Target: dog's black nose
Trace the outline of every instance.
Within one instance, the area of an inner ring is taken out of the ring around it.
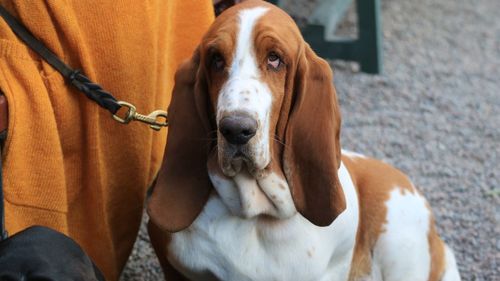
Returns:
[[[242,145],[247,143],[256,133],[257,128],[258,124],[254,119],[248,116],[240,115],[235,115],[222,118],[219,123],[219,131],[225,138],[229,143],[237,145]]]

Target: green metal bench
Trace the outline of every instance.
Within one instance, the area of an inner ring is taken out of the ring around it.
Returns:
[[[356,39],[347,38],[349,39],[335,37],[334,34],[338,24],[344,17],[348,9],[354,0],[319,0],[317,6],[305,27],[302,30],[304,38],[321,57],[332,59],[338,59],[359,62],[361,71],[373,74],[379,74],[383,72],[382,55],[382,43],[380,17],[380,0],[356,0],[356,9],[358,21],[358,35]],[[283,7],[286,0],[270,0],[271,3]]]

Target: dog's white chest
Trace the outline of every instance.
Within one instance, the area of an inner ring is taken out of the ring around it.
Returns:
[[[193,224],[186,230],[173,234],[169,249],[169,260],[180,271],[193,280],[299,280],[347,280],[354,246],[358,221],[358,205],[356,193],[346,169],[342,166],[339,173],[347,201],[347,208],[329,227],[317,227],[298,214],[288,219],[278,221],[259,217],[248,219],[243,219],[232,214],[217,194],[212,195],[203,211]]]

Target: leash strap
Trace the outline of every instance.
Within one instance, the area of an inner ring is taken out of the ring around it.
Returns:
[[[127,124],[133,121],[139,121],[148,124],[153,130],[159,130],[163,127],[168,126],[168,115],[166,111],[162,110],[158,110],[154,111],[148,115],[144,115],[137,113],[136,108],[133,104],[123,101],[119,101],[110,93],[106,91],[98,84],[92,81],[79,70],[72,69],[62,61],[40,41],[34,37],[30,31],[14,17],[0,4],[0,15],[16,35],[30,48],[55,69],[78,90],[83,93],[90,99],[111,113],[113,118],[120,123]],[[4,200],[2,174],[2,159],[1,155],[3,143],[6,137],[7,131],[8,116],[7,111],[7,101],[4,96],[0,91],[0,242],[8,238],[5,226]],[[125,115],[120,116],[116,113],[123,107],[127,109]]]
[[[102,89],[100,85],[94,83],[79,71],[72,69],[64,63],[51,51],[42,43],[38,40],[15,18],[11,15],[0,5],[0,14],[16,35],[27,45],[60,73],[66,79],[75,87],[89,98],[113,114],[115,114],[121,107],[113,96],[109,93]]]
[[[99,105],[110,112],[115,120],[123,124],[127,124],[133,121],[139,121],[150,125],[153,130],[159,130],[163,127],[168,126],[168,115],[166,111],[160,110],[154,111],[148,115],[143,115],[136,112],[135,106],[127,102],[119,101],[108,92],[103,89],[100,85],[92,81],[78,70],[72,69],[62,61],[40,41],[33,36],[29,30],[25,27],[3,7],[0,4],[0,15],[20,39],[35,52],[39,55],[49,64],[57,70],[67,80],[77,89]],[[127,112],[123,117],[116,115],[121,107],[127,108]]]

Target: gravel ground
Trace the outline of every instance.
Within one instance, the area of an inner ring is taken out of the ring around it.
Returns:
[[[497,157],[500,151],[500,22],[500,0],[419,0],[382,0],[383,41],[385,70],[383,75],[370,75],[359,73],[354,63],[334,62],[335,80],[343,115],[343,128],[342,137],[343,147],[385,160],[409,174],[431,203],[441,235],[454,250],[463,280],[500,280],[500,166]],[[150,248],[147,235],[143,227],[127,267],[121,280],[162,280],[158,263]],[[290,11],[302,11],[295,17],[304,18],[310,10],[310,2],[291,1]],[[352,30],[352,14],[343,24],[344,30]]]

